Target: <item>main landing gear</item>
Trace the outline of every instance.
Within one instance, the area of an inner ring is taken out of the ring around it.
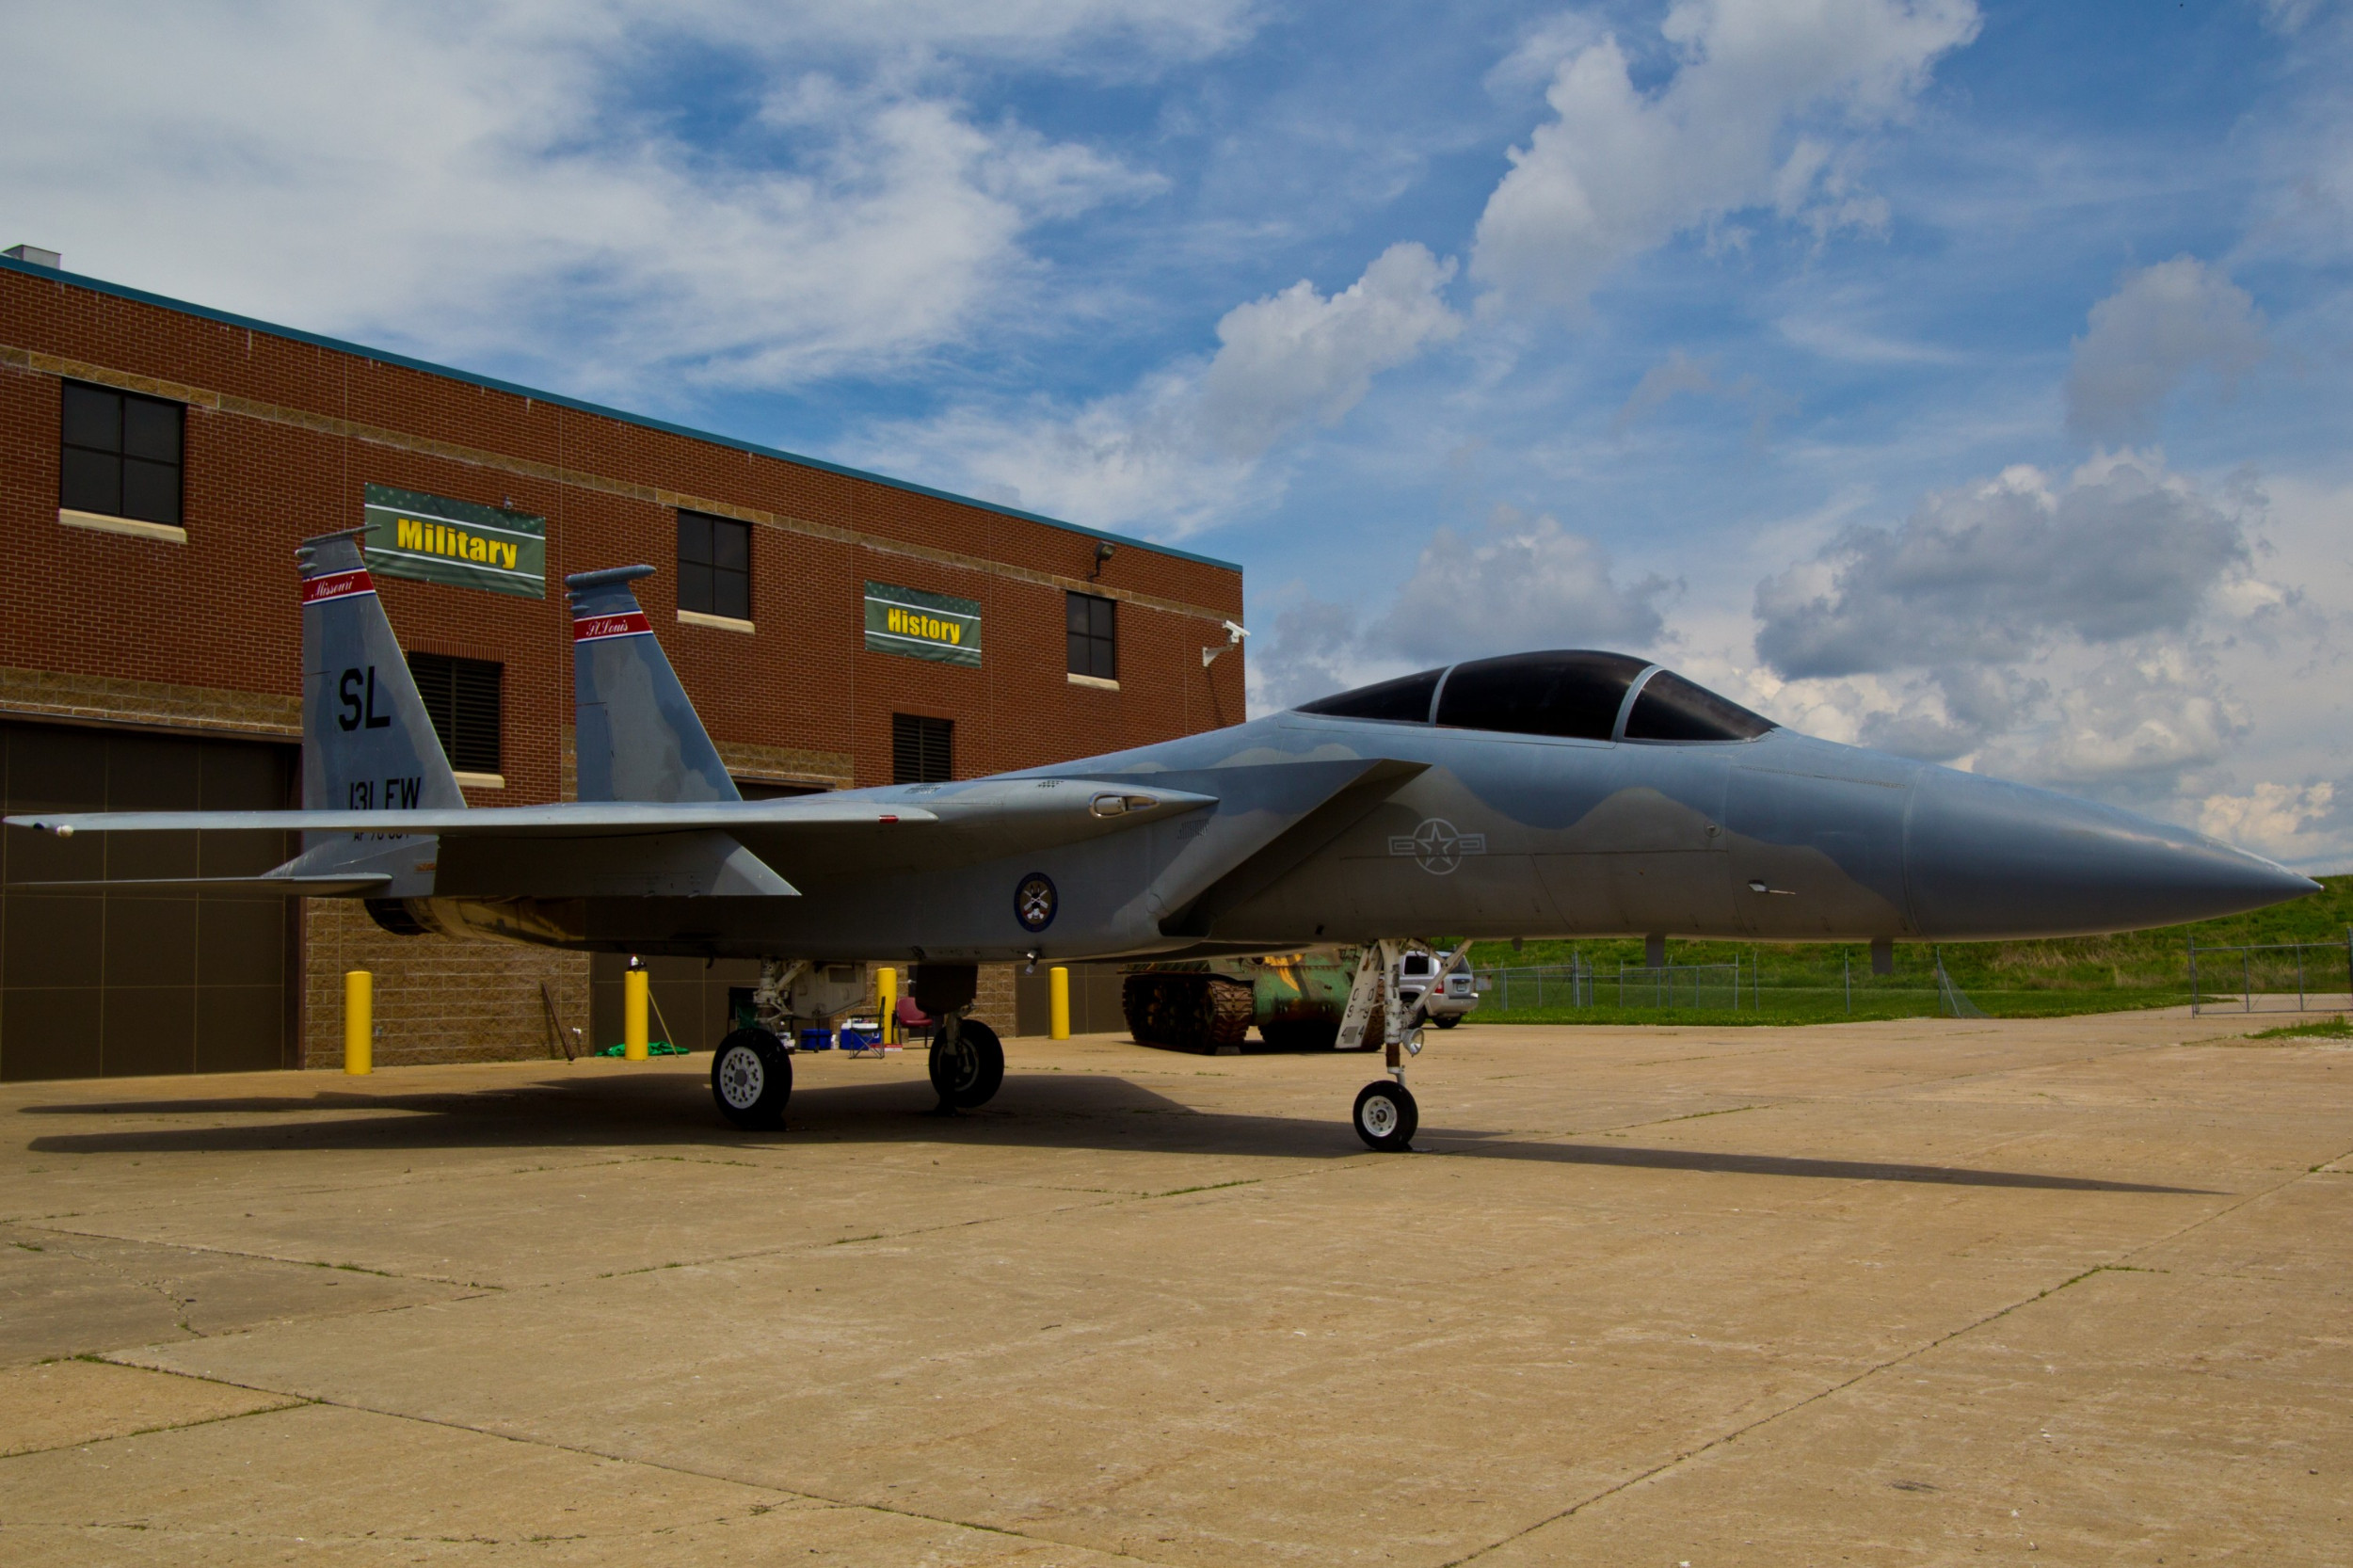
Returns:
[[[975,1019],[943,1019],[939,1035],[931,1046],[928,1064],[931,1083],[939,1096],[939,1110],[974,1109],[987,1102],[1002,1084],[1005,1058],[1000,1038],[991,1027]]]
[[[1368,945],[1353,981],[1337,1043],[1339,1049],[1356,1048],[1378,1016],[1388,1077],[1366,1085],[1356,1096],[1352,1120],[1359,1138],[1377,1152],[1408,1152],[1418,1125],[1418,1106],[1404,1082],[1404,1058],[1420,1052],[1423,1011],[1418,999],[1410,1015],[1401,1004],[1398,989],[1398,961],[1406,944],[1397,940],[1384,940]]]
[[[910,977],[910,993],[920,1010],[938,1021],[928,1062],[930,1081],[938,1096],[936,1114],[948,1114],[983,1106],[996,1094],[1003,1080],[1004,1057],[1001,1044],[993,1028],[964,1016],[977,994],[977,969],[974,965],[916,964]]]
[[[776,1035],[767,1030],[754,1027],[736,1030],[723,1039],[714,1054],[712,1077],[713,1097],[721,1113],[735,1126],[745,1130],[772,1130],[781,1128],[792,1089],[792,1058]]]

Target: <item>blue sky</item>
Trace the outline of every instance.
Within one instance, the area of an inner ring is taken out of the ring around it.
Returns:
[[[1521,646],[1601,646],[1656,654],[1802,728],[2139,806],[2314,869],[2353,867],[2345,648],[2352,616],[2353,20],[2324,0],[2055,6],[1961,0],[1707,0],[1580,7],[1064,0],[604,4],[106,7],[16,11],[0,76],[0,219],[86,272],[1238,559],[1248,568],[1253,698],[1259,710],[1406,668]]]

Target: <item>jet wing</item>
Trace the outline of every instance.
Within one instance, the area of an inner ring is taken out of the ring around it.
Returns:
[[[351,836],[361,842],[411,840],[431,859],[402,869],[432,875],[435,897],[796,896],[796,889],[770,865],[952,864],[1098,837],[1214,806],[1215,798],[1144,780],[988,779],[844,796],[682,803],[600,802],[490,808],[44,813],[6,818],[9,824],[68,836],[83,832],[264,831]],[[367,897],[390,880],[368,868],[336,865],[338,842],[330,838],[277,872],[252,878],[165,883],[97,881],[46,885],[49,891],[232,889]]]
[[[819,795],[760,802],[643,803],[570,803],[517,808],[44,813],[7,817],[6,824],[69,837],[77,832],[172,832],[194,831],[344,832],[454,837],[611,837],[710,828],[727,831],[760,827],[879,825],[931,823],[936,815],[923,808],[862,800],[839,802]]]
[[[1219,810],[1185,846],[1151,891],[1151,905],[1165,934],[1208,936],[1219,917],[1279,880],[1424,771],[1427,763],[1371,757],[1302,760],[1112,776],[1127,788],[1166,792],[1196,791],[1219,803]]]
[[[392,880],[388,873],[356,873],[346,874],[300,875],[266,873],[251,876],[16,882],[10,885],[11,891],[34,893],[69,893],[120,892],[183,896],[212,892],[248,892],[286,896],[367,896],[386,887]]]

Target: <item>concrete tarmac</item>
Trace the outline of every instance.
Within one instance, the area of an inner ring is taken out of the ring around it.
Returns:
[[[0,1556],[7,1563],[1246,1564],[2348,1563],[2353,1539],[2353,1049],[2244,1037],[2262,1019],[2134,1015],[2036,1022],[1946,1021],[1731,1031],[1470,1026],[1439,1034],[1411,1071],[1424,1127],[1413,1156],[1365,1152],[1344,1120],[1367,1056],[1181,1056],[1107,1038],[1013,1042],[1003,1093],[981,1112],[933,1118],[920,1058],[801,1057],[788,1131],[737,1135],[710,1106],[708,1058],[6,1085],[0,1093]]]

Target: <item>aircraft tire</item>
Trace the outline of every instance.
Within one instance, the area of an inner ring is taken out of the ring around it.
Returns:
[[[728,1033],[715,1050],[711,1079],[713,1096],[721,1114],[736,1127],[745,1130],[772,1130],[782,1128],[792,1087],[792,1059],[775,1034],[760,1028],[744,1028]]]
[[[1004,1071],[1004,1054],[999,1036],[990,1026],[967,1018],[959,1024],[957,1042],[952,1051],[936,1039],[930,1049],[928,1065],[931,1081],[943,1103],[971,1110],[986,1103],[1000,1088]]]
[[[1417,1129],[1418,1113],[1416,1099],[1402,1084],[1385,1079],[1367,1084],[1356,1096],[1352,1121],[1361,1140],[1376,1152],[1401,1152],[1410,1150],[1412,1139]]]

